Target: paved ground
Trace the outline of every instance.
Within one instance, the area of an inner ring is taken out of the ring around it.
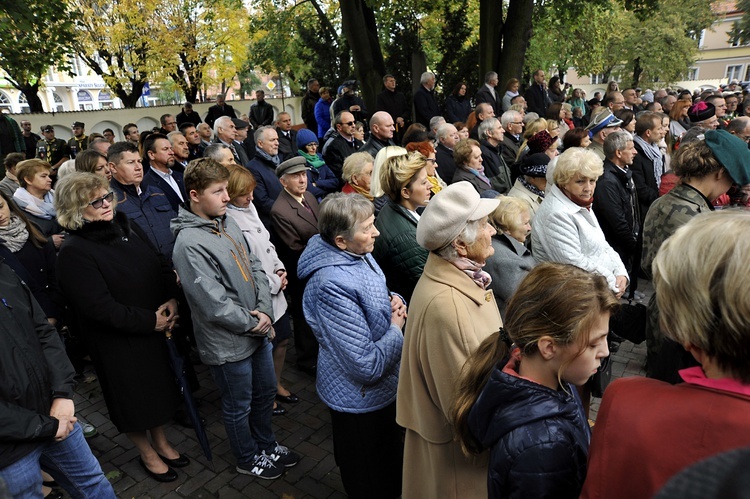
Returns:
[[[209,371],[203,366],[196,366],[202,386],[197,395],[201,402],[201,413],[207,421],[207,429],[213,452],[213,470],[208,466],[192,430],[173,425],[167,430],[170,440],[178,450],[193,459],[191,465],[178,471],[180,479],[168,484],[161,484],[148,477],[137,461],[138,453],[126,437],[120,434],[108,419],[107,412],[98,382],[94,379],[78,384],[77,411],[98,428],[99,434],[88,441],[94,453],[99,459],[118,496],[124,498],[230,498],[251,497],[255,499],[274,498],[337,498],[346,497],[333,456],[330,419],[327,408],[317,397],[313,378],[294,369],[294,348],[288,354],[288,365],[283,376],[285,386],[302,399],[300,403],[286,406],[288,415],[274,418],[274,427],[279,441],[304,456],[301,462],[278,480],[268,481],[237,474],[220,415],[219,397]],[[639,346],[625,341],[614,357],[613,376],[620,377],[644,374],[645,343]],[[593,400],[590,418],[595,419],[600,399]],[[652,291],[650,286],[641,285],[648,298]]]

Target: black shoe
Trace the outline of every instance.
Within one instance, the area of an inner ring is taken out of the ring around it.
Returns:
[[[300,401],[299,397],[294,394],[290,392],[289,396],[284,396],[277,393],[276,397],[276,400],[281,402],[295,404],[293,403],[297,403]]]
[[[147,467],[141,457],[139,457],[138,461],[143,468],[147,473],[150,476],[156,480],[165,483],[175,481],[178,477],[177,472],[169,466],[167,472],[159,474],[152,471]]]
[[[317,365],[309,366],[299,365],[298,363],[297,367],[300,371],[313,377],[316,377],[317,373]]]
[[[273,408],[272,416],[281,416],[286,414],[287,410],[278,404],[277,407]]]
[[[165,457],[160,454],[158,454],[161,460],[166,464],[171,467],[176,468],[180,468],[188,466],[190,462],[189,458],[185,456],[180,454],[177,459],[169,459]]]
[[[63,499],[64,495],[61,491],[56,489],[52,489],[45,497],[44,495],[44,499]]]

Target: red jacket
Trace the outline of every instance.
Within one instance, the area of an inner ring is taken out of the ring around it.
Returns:
[[[750,445],[750,396],[685,383],[674,385],[647,378],[633,377],[616,380],[606,390],[594,429],[589,454],[588,472],[581,499],[597,498],[616,499],[650,498],[674,475],[689,465],[720,452]]]

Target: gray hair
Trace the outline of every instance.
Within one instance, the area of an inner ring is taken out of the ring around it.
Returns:
[[[259,128],[255,131],[254,136],[254,141],[256,145],[263,137],[263,134],[268,130],[274,130],[274,126],[267,125]]]
[[[231,118],[227,116],[222,116],[218,118],[217,118],[214,123],[214,131],[217,132],[217,129],[221,127],[222,128],[228,128],[229,124],[229,123],[233,123]]]
[[[374,164],[374,159],[368,152],[356,152],[345,158],[342,169],[342,177],[345,182],[349,183],[355,175],[361,173],[365,166],[369,164]]]
[[[434,130],[442,124],[446,122],[445,118],[441,116],[435,116],[430,119],[429,126],[430,126],[430,130]]]
[[[492,71],[489,72],[485,74],[485,83],[489,83],[494,79],[498,77],[498,75],[496,72]]]
[[[492,131],[496,126],[499,122],[497,118],[492,117],[486,119],[482,121],[478,128],[478,137],[482,140],[486,140],[487,132]]]
[[[172,131],[174,132],[169,132],[167,135],[167,137],[171,144],[172,143],[173,143],[174,138],[178,136],[183,137],[184,137],[183,133],[179,131]]]
[[[633,142],[633,137],[628,131],[622,130],[610,133],[606,138],[603,145],[603,150],[606,158],[610,159],[614,157],[617,151],[621,151],[626,149],[628,142]]]
[[[510,110],[502,114],[500,118],[502,127],[507,129],[507,128],[511,123],[521,119],[521,115],[518,111]]]
[[[456,129],[454,125],[449,123],[446,123],[438,127],[436,134],[437,139],[439,140],[443,139],[452,133]]]
[[[221,143],[214,143],[207,147],[204,151],[202,157],[212,159],[220,163],[223,159],[220,152],[223,148],[229,150],[229,147]]]
[[[330,244],[335,246],[335,240],[337,236],[341,236],[348,241],[352,238],[357,225],[374,214],[374,204],[362,195],[356,194],[332,193],[325,197],[319,207],[318,228],[321,238]]]
[[[479,235],[480,229],[484,223],[486,223],[484,218],[481,219],[467,222],[466,226],[461,231],[455,240],[460,240],[468,246],[475,244]],[[444,259],[450,261],[457,259],[459,255],[452,241],[451,243],[440,249],[433,251],[438,255]]]
[[[538,114],[533,112],[528,112],[530,113],[526,113],[523,119],[525,125],[527,125],[532,122],[540,118]]]
[[[423,73],[422,74],[420,78],[420,85],[424,85],[429,81],[435,78],[435,77],[434,73],[428,71]]]
[[[98,190],[110,191],[110,185],[104,176],[93,173],[75,171],[67,174],[64,178],[59,180],[56,187],[54,203],[57,214],[57,222],[67,230],[79,230],[84,224],[83,212]],[[111,203],[113,210],[118,202],[116,196]]]

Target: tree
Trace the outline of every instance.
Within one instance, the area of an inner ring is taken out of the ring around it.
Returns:
[[[69,0],[71,6],[75,11],[77,37],[73,46],[78,54],[95,73],[101,77],[107,85],[123,103],[126,108],[135,108],[150,77],[154,73],[155,65],[151,54],[155,38],[155,34],[150,20],[154,14],[155,3],[138,0],[116,0],[101,3],[96,0]]]
[[[73,26],[63,0],[28,0],[24,2],[4,2],[0,11],[0,67],[6,72],[8,81],[25,95],[31,112],[36,113],[44,112],[43,106],[38,91],[43,82],[42,77],[50,67],[54,66],[61,71],[69,70],[68,51],[73,39]]]
[[[531,37],[532,29],[532,16],[534,8],[534,0],[510,0],[503,2],[496,0],[479,0],[480,19],[479,46],[479,71],[481,75],[489,71],[497,71],[500,82],[504,82],[511,78],[522,78],[525,54]]]
[[[736,10],[744,13],[743,16],[737,21],[733,22],[733,28],[729,34],[729,39],[730,43],[737,43],[744,45],[750,43],[750,0],[736,0]]]

